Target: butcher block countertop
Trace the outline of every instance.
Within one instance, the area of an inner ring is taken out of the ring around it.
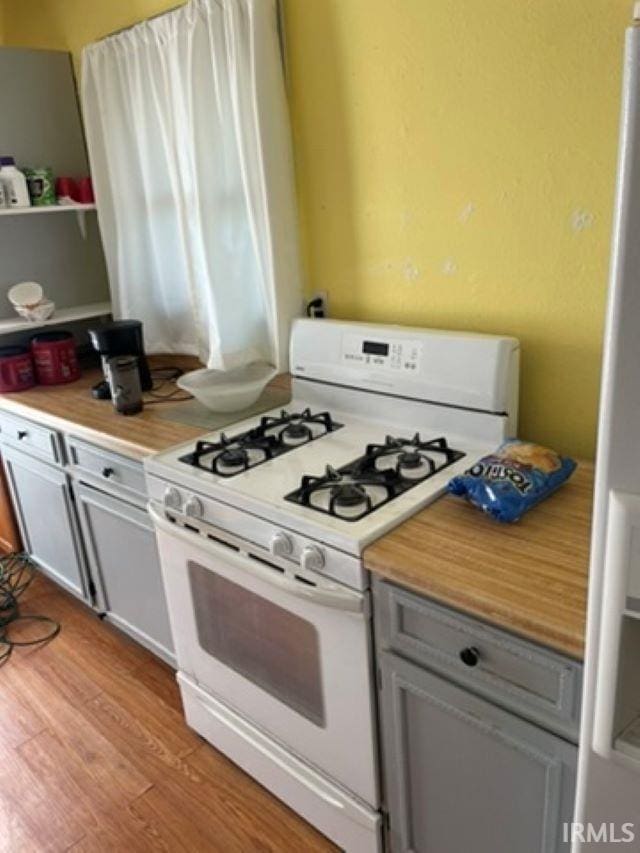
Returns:
[[[91,395],[91,387],[103,378],[102,371],[97,369],[85,370],[78,381],[66,385],[38,386],[22,392],[0,395],[0,409],[32,420],[43,425],[72,434],[107,449],[139,460],[153,452],[160,451],[202,435],[210,430],[164,419],[159,416],[159,412],[179,403],[165,402],[146,406],[142,412],[131,417],[117,414],[110,400],[96,400]],[[181,367],[185,372],[202,366],[194,357],[169,355],[149,357],[150,367]],[[272,383],[289,383],[289,376],[278,376]],[[164,394],[176,387],[167,386],[158,392]]]
[[[446,495],[367,548],[364,555],[366,568],[380,576],[404,587],[581,660],[584,650],[589,552],[594,471],[591,463],[581,462],[571,479],[554,494],[514,524],[501,524],[490,519],[461,499]]]

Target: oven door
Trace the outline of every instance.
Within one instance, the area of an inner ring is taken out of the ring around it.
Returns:
[[[264,560],[259,549],[253,554],[249,544],[242,550],[172,522],[152,505],[149,509],[155,524],[179,669],[194,678],[199,685],[372,806],[378,805],[370,620],[367,594],[356,592],[318,576],[305,579]]]

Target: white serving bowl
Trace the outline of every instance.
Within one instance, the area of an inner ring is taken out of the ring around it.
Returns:
[[[246,366],[228,371],[223,371],[205,368],[187,373],[177,380],[177,386],[191,394],[210,410],[218,412],[236,412],[247,408],[257,401],[265,387],[277,373],[277,369],[265,362],[255,362]]]

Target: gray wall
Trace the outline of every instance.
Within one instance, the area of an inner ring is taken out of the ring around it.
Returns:
[[[83,176],[89,173],[70,55],[65,52],[7,48],[0,48],[0,154],[14,156],[18,166],[51,166],[57,175]],[[101,301],[109,299],[108,281],[95,212],[86,213],[87,239],[83,240],[74,214],[58,214],[31,216],[0,217],[0,319],[17,316],[6,297],[7,288],[18,281],[35,280],[41,282],[47,296],[61,308]]]

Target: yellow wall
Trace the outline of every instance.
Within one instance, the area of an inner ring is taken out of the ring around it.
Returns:
[[[114,31],[179,5],[182,0],[3,0],[5,8],[5,43],[9,45],[55,49],[64,49],[72,51],[77,59],[82,46]]]
[[[513,334],[523,343],[521,434],[585,456],[593,453],[616,149],[622,42],[631,4],[626,0],[285,0],[292,111],[302,230],[309,290],[327,290],[334,316]],[[174,0],[8,0],[5,33],[7,43],[78,50],[84,43],[175,4]]]

